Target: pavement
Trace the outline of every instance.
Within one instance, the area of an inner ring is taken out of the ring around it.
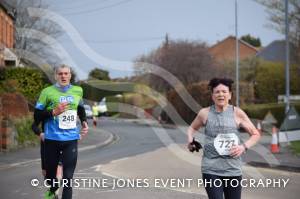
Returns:
[[[287,171],[300,172],[300,156],[295,154],[287,143],[283,144],[279,144],[279,152],[277,153],[271,153],[270,146],[272,137],[268,134],[263,134],[259,143],[246,153],[244,161],[251,166],[268,168],[277,169]]]
[[[279,153],[274,154],[270,152],[270,145],[272,137],[267,133],[263,133],[261,139],[258,144],[253,147],[247,151],[243,158],[244,163],[252,166],[259,167],[277,169],[287,171],[300,172],[300,156],[293,153],[288,145],[281,145]],[[14,151],[12,152],[0,153],[0,169],[24,164],[35,161],[40,161],[39,146],[34,147],[26,148],[20,150]],[[105,131],[102,129],[95,129],[91,127],[90,128],[89,134],[83,139],[79,141],[79,152],[96,148],[104,146],[109,144],[114,140],[114,136],[111,132]],[[162,125],[155,120],[145,119],[126,119],[126,121],[141,125],[153,126],[167,128],[176,128],[175,125],[164,124]],[[248,134],[244,133],[241,136],[243,140],[248,138]]]
[[[25,164],[32,162],[36,162],[40,161],[40,150],[39,146],[34,146],[36,147],[31,147],[19,149],[14,151],[6,152],[1,152],[0,155],[0,169],[10,167],[17,166]],[[99,148],[107,145],[111,143],[114,139],[114,135],[110,132],[106,131],[102,129],[96,129],[92,127],[90,127],[88,135],[79,141],[78,150],[80,152],[96,148]]]
[[[290,147],[287,143],[283,144],[279,144],[279,153],[271,153],[270,147],[272,139],[271,134],[267,132],[263,132],[261,138],[258,143],[244,154],[242,158],[244,163],[251,166],[258,167],[276,169],[285,171],[300,172],[300,155],[294,154]],[[154,126],[166,128],[177,128],[176,125],[166,124],[161,124],[154,120],[148,119],[131,119],[127,121],[131,121],[134,123],[142,125]],[[250,136],[246,133],[242,133],[241,138],[245,140]]]

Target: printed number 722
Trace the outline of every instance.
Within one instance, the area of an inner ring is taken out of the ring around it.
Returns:
[[[226,148],[229,148],[233,146],[234,144],[234,140],[220,140],[219,142],[221,143],[220,148],[224,148],[222,147]]]

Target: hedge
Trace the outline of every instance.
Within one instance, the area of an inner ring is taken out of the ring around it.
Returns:
[[[89,80],[91,81],[83,82],[84,81],[78,83],[83,88],[84,94],[84,99],[86,99],[94,101],[100,101],[103,97],[116,95],[117,94],[121,94],[125,92],[130,92],[134,91],[134,84],[130,83],[116,82],[105,81],[99,80]]]
[[[47,78],[40,70],[32,68],[24,68],[18,67],[16,68],[11,68],[3,69],[1,70],[0,81],[0,91],[3,92],[19,92],[23,94],[29,102],[34,102],[43,88],[45,88],[48,84],[48,80]]]
[[[271,103],[269,104],[260,104],[246,105],[241,107],[247,114],[250,118],[253,118],[263,120],[266,114],[270,111],[277,121],[278,122],[277,124],[278,128],[283,121],[285,116],[285,104],[281,103],[279,104],[275,103]],[[291,104],[291,106],[294,106],[299,114],[300,112],[300,103],[293,103],[295,104]]]
[[[280,63],[266,62],[261,61],[260,65],[256,68],[256,72],[255,89],[257,101],[264,103],[272,103],[277,102],[277,96],[285,93],[285,68],[284,64]],[[300,73],[299,67],[295,65],[290,65],[290,92],[293,96],[300,93],[300,81],[299,77]]]

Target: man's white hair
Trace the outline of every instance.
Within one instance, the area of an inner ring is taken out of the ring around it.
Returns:
[[[63,64],[57,67],[55,67],[54,72],[55,70],[55,74],[57,74],[58,70],[64,68],[68,68],[71,74],[72,72],[72,68],[69,66],[65,64]]]

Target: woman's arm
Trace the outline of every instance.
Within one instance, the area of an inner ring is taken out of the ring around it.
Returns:
[[[250,134],[250,138],[241,145],[236,146],[232,147],[231,152],[231,156],[236,157],[240,156],[240,155],[248,149],[255,145],[260,138],[261,137],[259,132],[255,127],[245,112],[239,108],[235,107],[235,119],[238,125],[239,126],[243,128],[244,130]]]
[[[238,108],[237,109],[236,111],[238,120],[239,122],[239,126],[243,128],[247,132],[250,134],[250,138],[244,143],[248,150],[248,148],[250,148],[257,143],[257,142],[260,138],[261,137],[259,132],[253,124],[245,112]]]
[[[193,134],[200,128],[205,125],[207,119],[208,111],[209,113],[209,108],[204,108],[200,110],[197,116],[189,127],[187,131],[188,141],[188,143],[191,143],[193,140]]]

